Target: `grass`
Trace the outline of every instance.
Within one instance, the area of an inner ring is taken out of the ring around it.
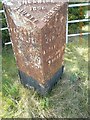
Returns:
[[[2,74],[1,76],[2,72],[2,58],[0,54],[0,92],[1,90],[2,78]]]
[[[53,118],[51,117],[58,118],[84,118],[88,117],[88,41],[86,37],[85,38],[78,40],[78,38],[72,40],[72,38],[70,38],[71,43],[70,43],[66,46],[65,55],[65,71],[62,77],[62,78],[49,94],[45,97],[43,97],[39,96],[37,92],[32,89],[27,89],[22,86],[19,80],[18,72],[12,50],[10,46],[7,47],[3,49],[3,71],[2,98],[3,102],[2,103],[2,116],[0,117],[7,118],[33,118],[37,118],[35,117],[42,118]]]
[[[2,74],[1,76],[2,72],[2,63],[1,65],[2,61],[2,58],[0,53],[0,107],[2,104],[2,95],[1,91],[2,87]],[[0,108],[0,116],[2,114],[2,110]]]

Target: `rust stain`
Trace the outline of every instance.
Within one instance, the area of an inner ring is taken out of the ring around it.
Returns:
[[[6,13],[8,24],[10,34],[13,45],[13,48],[15,55],[17,63],[19,69],[28,75],[32,77],[37,80],[40,84],[43,84],[53,76],[59,69],[63,64],[63,58],[65,46],[66,36],[66,23],[67,7],[67,3],[56,2],[36,3],[32,3],[26,0],[26,2],[22,3],[22,2],[17,5],[16,2],[11,0],[12,5],[7,5],[5,2],[4,6]]]

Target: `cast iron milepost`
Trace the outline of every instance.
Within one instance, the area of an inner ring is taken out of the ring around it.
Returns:
[[[35,1],[37,0],[18,0],[20,1],[15,0],[11,0],[8,2],[4,2],[4,7],[6,15],[9,31],[12,43],[13,43],[13,50],[15,54],[16,59],[20,77],[21,83],[28,87],[29,87],[33,86],[37,91],[43,95],[45,95],[59,79],[63,72],[64,60],[64,54],[66,39],[66,28],[67,8],[67,3],[65,2],[59,2],[59,0],[38,0],[38,2]]]

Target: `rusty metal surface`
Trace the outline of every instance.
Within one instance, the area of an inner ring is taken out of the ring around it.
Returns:
[[[16,5],[14,0],[13,5],[10,5],[4,4],[4,6],[6,13],[9,30],[9,31],[13,45],[13,49],[15,54],[16,59],[19,70],[25,73],[35,79],[41,84],[45,84],[45,82],[51,78],[60,68],[63,64],[64,53],[66,37],[66,23],[67,7],[67,3],[58,3],[54,2],[44,3],[32,3]]]

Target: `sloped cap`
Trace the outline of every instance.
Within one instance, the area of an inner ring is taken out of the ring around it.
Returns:
[[[22,16],[23,18],[24,20],[24,18],[36,25],[41,28],[45,25],[46,21],[47,23],[53,14],[54,15],[56,11],[58,11],[64,3],[68,1],[67,0],[63,0],[63,2],[60,0],[18,0],[20,1],[14,0],[3,0],[4,5],[8,8],[6,9],[9,9],[14,16]],[[13,18],[16,19],[15,17]]]

